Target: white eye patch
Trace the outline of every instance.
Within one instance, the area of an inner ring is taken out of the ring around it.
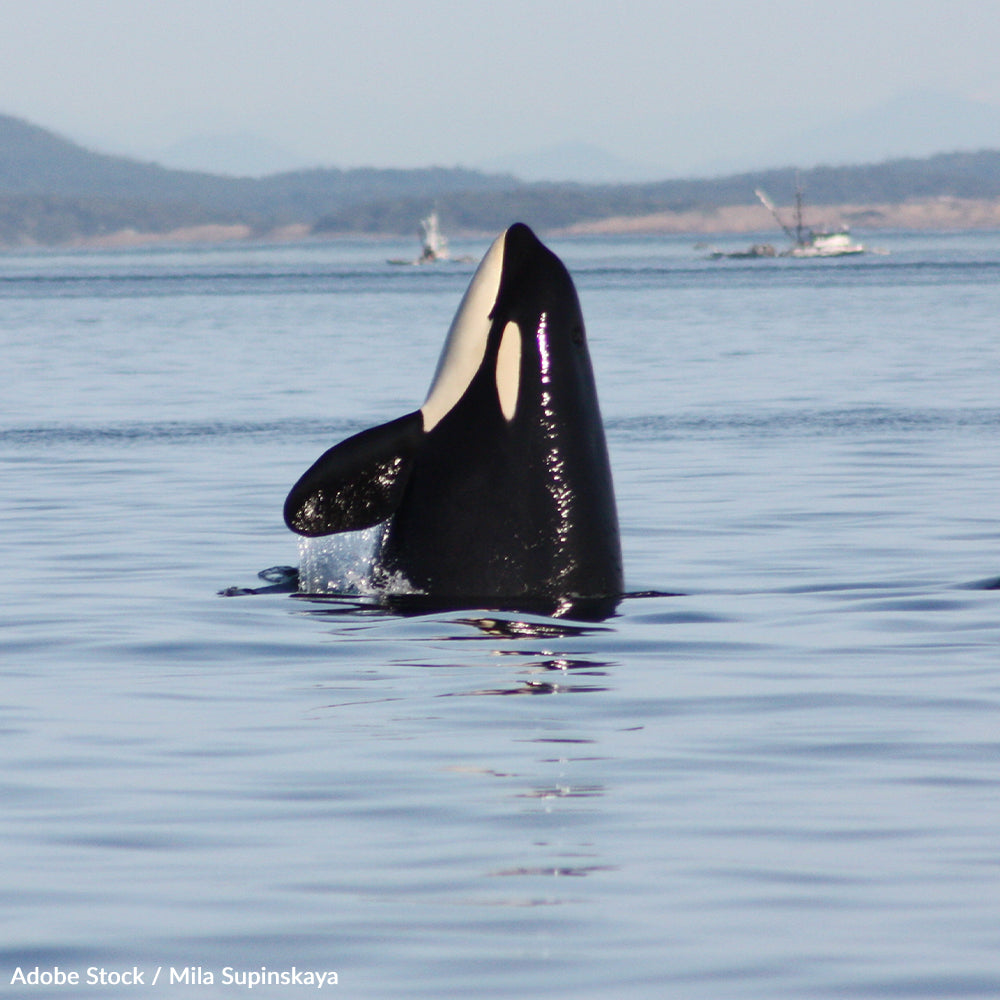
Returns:
[[[461,398],[482,362],[491,325],[489,316],[497,297],[502,272],[505,237],[505,233],[495,240],[478,268],[462,301],[448,334],[428,396],[421,408],[425,432],[429,432],[454,406]]]
[[[510,422],[515,415],[518,399],[520,378],[521,338],[520,328],[513,322],[508,322],[504,329],[498,351],[496,369],[496,384],[501,410],[506,420]]]

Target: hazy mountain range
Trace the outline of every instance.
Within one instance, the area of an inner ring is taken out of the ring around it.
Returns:
[[[293,225],[299,233],[413,233],[417,219],[436,206],[448,230],[491,232],[521,218],[542,229],[563,228],[613,217],[627,218],[662,213],[711,212],[721,207],[753,205],[755,187],[763,187],[785,203],[801,181],[812,205],[887,204],[926,198],[1000,199],[1000,152],[985,150],[892,160],[870,165],[815,167],[798,172],[792,166],[720,176],[628,183],[528,182],[511,173],[435,167],[414,170],[313,168],[252,177],[173,169],[157,164],[90,151],[37,125],[0,114],[0,243],[11,245],[51,244],[98,239],[126,230],[157,235],[195,226],[238,226],[243,236],[264,236]]]
[[[469,165],[484,172],[513,174],[525,181],[612,183],[651,181],[680,176],[706,177],[786,166],[843,165],[1000,147],[1000,106],[952,94],[915,90],[861,112],[846,114],[819,113],[810,109],[790,109],[778,114],[766,111],[736,112],[723,109],[664,118],[661,129],[662,151],[656,158],[627,148],[610,150],[592,139],[561,142],[538,148],[523,148]],[[308,156],[263,137],[246,133],[194,134],[164,147],[136,150],[133,154],[172,168],[253,177],[314,167]]]
[[[895,159],[928,157],[938,153],[1000,148],[1000,106],[955,95],[930,91],[913,91],[861,112],[846,114],[821,114],[809,109],[791,109],[778,114],[766,111],[736,112],[724,109],[666,118],[661,127],[663,155],[655,161],[627,149],[609,151],[592,142],[562,143],[539,149],[526,149],[482,163],[483,169],[513,173],[525,180],[574,181],[597,183],[650,181],[670,177],[707,177],[764,170],[793,164],[802,167],[817,165],[838,166]]]

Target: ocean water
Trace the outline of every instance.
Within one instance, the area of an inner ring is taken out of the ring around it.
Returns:
[[[263,586],[256,572],[308,558],[280,519],[288,486],[331,443],[419,406],[472,266],[391,268],[385,262],[414,248],[380,243],[15,253],[0,255],[0,564],[1,993],[5,996],[186,997],[338,995],[347,998],[980,998],[1000,993],[1000,233],[883,235],[888,255],[829,261],[711,261],[687,239],[554,239],[580,290],[614,468],[628,588],[676,595],[627,598],[607,621],[586,622],[480,609],[405,616],[355,601],[312,600],[281,592],[222,597],[220,590]],[[337,973],[317,987],[302,972]]]

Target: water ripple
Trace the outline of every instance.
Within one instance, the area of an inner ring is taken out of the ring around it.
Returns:
[[[709,414],[651,414],[609,419],[606,424],[610,436],[626,440],[658,440],[678,436],[717,436],[750,434],[760,437],[802,436],[833,436],[862,433],[986,430],[995,431],[1000,427],[1000,407],[906,409],[880,406],[830,409],[784,409],[724,412]],[[357,421],[290,418],[267,421],[148,421],[95,424],[66,423],[0,427],[0,446],[33,447],[73,444],[216,441],[220,439],[277,440],[315,439],[336,440],[360,430],[365,425]]]

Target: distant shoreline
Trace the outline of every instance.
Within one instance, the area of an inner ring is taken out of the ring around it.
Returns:
[[[861,231],[952,231],[1000,229],[1000,199],[965,199],[946,196],[911,200],[897,204],[848,204],[832,206],[806,206],[805,223],[816,228],[842,226]],[[7,252],[23,249],[111,249],[176,244],[209,244],[314,241],[318,242],[365,238],[385,240],[404,238],[407,234],[370,233],[351,231],[314,233],[308,224],[286,225],[263,233],[244,223],[190,225],[160,232],[148,232],[127,228],[96,236],[80,236],[58,244],[7,244],[0,247]],[[660,212],[636,216],[614,216],[541,231],[556,236],[688,235],[694,237],[777,233],[774,219],[762,206],[742,205],[677,212]],[[453,237],[484,238],[493,233],[452,232]],[[792,212],[786,207],[783,214],[791,222]]]
[[[1000,228],[1000,200],[979,200],[948,197],[934,197],[891,204],[820,206],[806,206],[805,223],[814,227],[845,225],[859,230],[955,231]],[[654,235],[658,234],[735,235],[770,232],[777,229],[773,218],[762,206],[729,206],[685,212],[660,212],[642,216],[618,217],[579,223],[559,230],[560,235]],[[790,223],[792,211],[786,208],[783,215]]]
[[[81,236],[54,247],[88,249],[107,249],[140,247],[164,244],[215,244],[251,242],[290,242],[310,238],[310,227],[303,225],[287,225],[263,234],[255,231],[249,224],[206,224],[185,226],[161,232],[143,232],[130,227],[97,236]]]
[[[295,241],[414,239],[418,221],[436,207],[448,238],[484,240],[519,218],[545,236],[671,234],[700,239],[756,233],[767,241],[782,240],[780,227],[751,194],[759,187],[775,196],[789,222],[795,190],[805,192],[807,223],[816,228],[847,224],[863,235],[878,230],[960,231],[1000,227],[1000,149],[957,151],[850,166],[778,167],[718,177],[694,177],[619,183],[525,182],[510,174],[489,174],[463,167],[385,168],[318,168],[257,178],[204,174],[92,152],[32,123],[0,113],[0,245],[9,250],[36,248],[101,248],[217,244],[233,246]]]

